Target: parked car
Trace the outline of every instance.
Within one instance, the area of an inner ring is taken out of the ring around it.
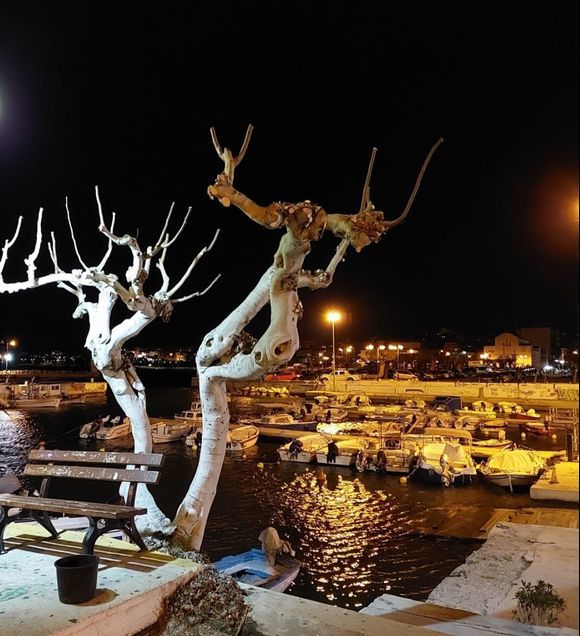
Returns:
[[[301,377],[299,373],[293,369],[281,369],[269,374],[264,377],[265,381],[291,381],[299,379]]]
[[[393,379],[404,381],[417,381],[418,379],[417,375],[413,373],[404,371],[399,371],[401,372],[394,372],[393,377]]]
[[[335,381],[358,381],[362,378],[360,375],[352,373],[346,369],[336,369],[334,373],[333,372],[321,374],[318,379],[319,381],[324,383],[332,381],[334,376]]]

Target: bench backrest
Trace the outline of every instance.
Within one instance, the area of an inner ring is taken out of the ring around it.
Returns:
[[[114,482],[129,482],[130,486],[125,499],[125,505],[133,506],[136,493],[137,484],[141,483],[151,485],[157,484],[160,476],[158,470],[148,470],[149,466],[157,468],[162,465],[164,458],[163,454],[116,452],[39,450],[34,450],[29,453],[30,463],[25,467],[24,475],[43,478],[42,484],[40,488],[40,497],[46,497],[51,479],[55,477]]]

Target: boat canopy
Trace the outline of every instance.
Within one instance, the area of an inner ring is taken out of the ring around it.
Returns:
[[[520,449],[510,450],[501,451],[491,457],[487,463],[488,468],[498,472],[523,473],[536,472],[546,466],[545,461],[539,454],[533,451]]]

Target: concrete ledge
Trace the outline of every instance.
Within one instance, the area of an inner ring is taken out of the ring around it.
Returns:
[[[7,527],[5,541],[8,552],[0,557],[0,636],[46,636],[51,633],[60,636],[111,636],[133,634],[153,624],[158,618],[164,599],[176,588],[190,580],[202,566],[158,552],[140,552],[136,546],[127,542],[104,537],[98,541],[95,552],[100,559],[97,586],[97,596],[91,601],[78,605],[61,604],[58,598],[54,561],[61,557],[81,553],[83,532],[65,531],[57,539],[47,538],[47,532],[35,524],[14,524]]]
[[[578,634],[577,630],[569,628],[552,628],[529,625],[499,618],[481,616],[470,612],[413,600],[392,595],[384,594],[360,612],[365,614],[379,616],[390,620],[413,625],[420,625],[430,630],[458,636],[486,636],[490,634],[510,636],[519,636],[524,634],[538,636],[552,636],[568,634]]]
[[[247,600],[251,607],[251,617],[247,620],[243,633],[247,635],[293,636],[431,636],[433,632],[422,628],[356,612],[321,603],[246,585],[242,585],[248,596]]]
[[[567,627],[577,630],[579,623],[578,578],[578,529],[525,524],[500,523],[492,529],[485,544],[469,556],[464,564],[458,567],[431,592],[428,601],[441,605],[475,612],[484,616],[510,619],[517,605],[515,594],[523,580],[536,584],[540,579],[553,585],[556,592],[566,600],[566,608],[559,617],[558,624],[562,627]]]
[[[579,503],[579,466],[578,462],[562,462],[557,464],[551,469],[545,472],[536,483],[531,486],[530,491],[530,498],[538,500],[551,500],[571,502]]]

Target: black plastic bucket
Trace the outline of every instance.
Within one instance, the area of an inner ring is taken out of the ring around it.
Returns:
[[[92,555],[79,555],[69,556],[58,559],[54,564],[56,568],[58,592],[59,599],[62,603],[69,604],[78,604],[91,600],[96,596],[97,576],[99,557]]]

